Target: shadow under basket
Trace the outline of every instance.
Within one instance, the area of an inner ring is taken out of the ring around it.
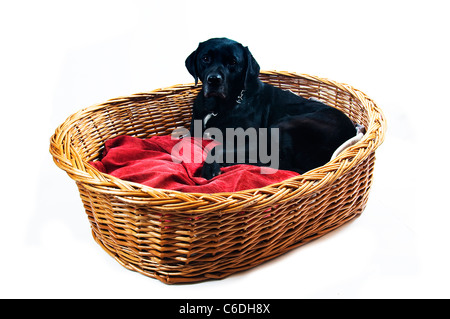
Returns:
[[[157,189],[119,179],[99,172],[87,163],[100,157],[106,140],[122,135],[146,138],[156,135],[169,135],[176,127],[189,126],[193,101],[202,87],[191,84],[176,86],[114,99],[79,111],[71,116],[57,128],[51,139],[50,151],[57,166],[64,170],[76,183],[96,241],[107,252],[126,268],[167,283],[196,282],[211,279],[219,279],[258,265],[323,235],[333,230],[361,214],[366,205],[372,180],[376,149],[383,141],[386,127],[383,113],[372,100],[360,91],[348,85],[317,77],[286,72],[266,71],[260,74],[260,80],[309,98],[313,97],[343,111],[356,123],[363,125],[366,131],[362,139],[342,152],[339,156],[325,165],[299,176],[262,188],[229,193],[199,194]]]

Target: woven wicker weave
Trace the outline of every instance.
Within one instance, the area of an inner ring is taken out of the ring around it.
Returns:
[[[263,188],[232,193],[198,194],[151,188],[140,184],[128,182],[97,171],[86,163],[99,158],[106,140],[121,135],[130,135],[142,138],[171,133],[176,127],[189,125],[193,100],[201,88],[191,84],[177,86],[115,99],[78,111],[58,127],[51,139],[50,151],[57,166],[64,170],[76,183],[96,241],[123,266],[166,283],[193,282],[209,279],[218,279],[255,266],[325,234],[358,216],[365,208],[372,180],[376,149],[383,141],[386,127],[383,114],[373,101],[363,93],[349,86],[313,76],[282,72],[261,72],[260,79],[283,89],[288,89],[307,98],[314,97],[342,110],[353,120],[366,128],[366,133],[361,141],[350,147],[329,163],[305,174]]]

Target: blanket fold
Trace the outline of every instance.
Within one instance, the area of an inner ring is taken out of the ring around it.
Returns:
[[[282,181],[300,174],[295,172],[242,164],[221,168],[221,174],[210,180],[205,179],[201,177],[201,171],[208,149],[214,146],[214,141],[190,137],[179,139],[172,139],[171,134],[144,139],[128,136],[121,136],[105,141],[105,148],[101,159],[88,163],[100,171],[127,181],[138,183],[155,188],[175,190],[184,192],[201,193],[234,192],[242,190],[258,188]]]

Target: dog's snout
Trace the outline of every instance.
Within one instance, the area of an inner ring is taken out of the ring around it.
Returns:
[[[223,80],[223,77],[219,74],[210,74],[207,78],[207,79],[208,84],[214,85],[218,85],[222,84]]]
[[[207,75],[205,79],[206,83],[205,87],[204,92],[205,97],[219,97],[225,99],[227,96],[227,90],[228,90],[225,76],[219,71],[212,71]]]

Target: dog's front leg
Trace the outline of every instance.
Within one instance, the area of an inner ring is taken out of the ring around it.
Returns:
[[[216,176],[220,175],[221,171],[220,170],[223,165],[224,155],[224,151],[222,147],[222,144],[218,144],[212,149],[208,151],[205,161],[202,168],[201,176],[209,180],[215,177]]]
[[[215,177],[216,176],[220,175],[221,171],[220,172],[221,165],[215,161],[214,161],[210,163],[205,162],[203,165],[201,175],[202,173],[202,177],[208,180],[209,180]]]
[[[221,138],[219,142],[211,149],[208,152],[204,163],[202,169],[201,176],[209,180],[217,176],[221,173],[220,169],[225,166],[235,165],[234,157],[235,149],[226,149],[226,142]],[[233,158],[233,160],[229,159]]]
[[[223,167],[226,167],[239,164],[250,164],[260,166],[267,166],[257,161],[257,150],[254,145],[251,149],[247,143],[244,147],[229,146],[226,142],[224,143],[220,143],[215,146],[208,153],[205,161],[202,168],[202,177],[203,177],[209,180],[216,176],[220,175],[221,171],[219,170]],[[253,152],[249,151],[250,148]],[[252,156],[249,156],[251,152]]]

